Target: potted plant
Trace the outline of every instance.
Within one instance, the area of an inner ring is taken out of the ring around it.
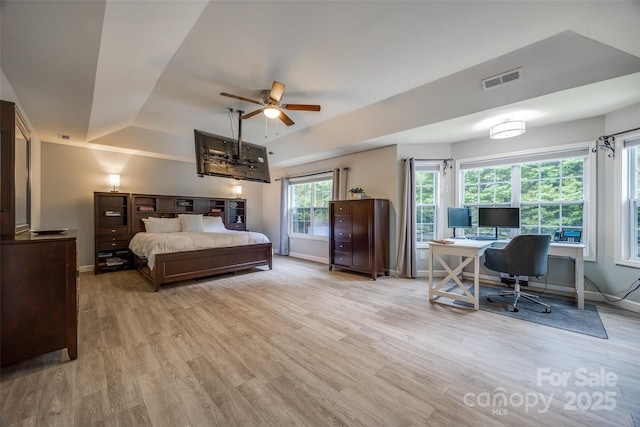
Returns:
[[[358,199],[363,198],[365,194],[364,190],[360,187],[354,187],[356,188],[352,188],[348,191],[351,193],[352,198],[356,198]]]

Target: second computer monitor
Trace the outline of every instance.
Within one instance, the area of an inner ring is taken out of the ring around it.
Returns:
[[[478,210],[478,226],[481,227],[508,228],[520,228],[520,208],[504,207],[480,207]]]

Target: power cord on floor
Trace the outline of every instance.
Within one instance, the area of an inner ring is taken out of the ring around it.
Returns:
[[[596,288],[599,293],[609,302],[618,302],[623,300],[627,298],[630,294],[634,292],[640,288],[640,278],[631,283],[628,289],[622,291],[614,294],[614,295],[618,295],[627,292],[622,298],[616,299],[612,299],[601,291],[599,287],[590,279],[585,275],[585,279]]]

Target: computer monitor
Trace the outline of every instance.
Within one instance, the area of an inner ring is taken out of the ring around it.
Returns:
[[[453,229],[453,237],[456,238],[456,228],[468,228],[472,227],[472,223],[471,210],[468,208],[456,208],[448,207],[448,227]]]
[[[480,207],[478,210],[478,227],[493,227],[495,230],[495,236],[497,239],[498,233],[498,228],[520,228],[520,208],[504,207]]]

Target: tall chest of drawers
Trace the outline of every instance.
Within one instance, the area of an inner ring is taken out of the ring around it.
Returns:
[[[329,267],[331,271],[334,267],[369,274],[374,281],[380,274],[389,275],[389,201],[385,199],[364,199],[337,201],[330,202],[329,257]]]

